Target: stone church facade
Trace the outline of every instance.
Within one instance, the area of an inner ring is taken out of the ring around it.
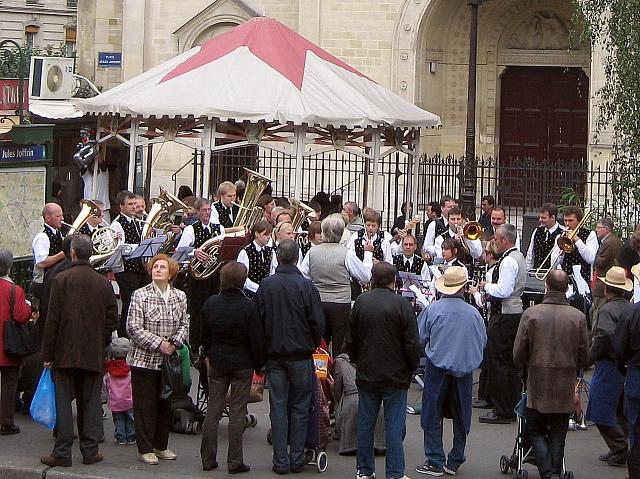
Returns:
[[[107,90],[255,16],[264,15],[277,19],[394,92],[442,118],[442,129],[423,131],[422,148],[426,153],[463,154],[465,139],[470,15],[466,0],[89,0],[78,0],[78,72]],[[610,134],[601,134],[598,145],[593,141],[596,115],[593,97],[603,80],[601,53],[572,41],[573,13],[571,0],[488,0],[479,9],[476,139],[476,154],[495,157],[531,155],[558,158],[587,155],[594,161],[608,156]],[[156,163],[161,176],[176,170],[189,156],[184,151]],[[98,68],[98,52],[122,52],[122,68]]]

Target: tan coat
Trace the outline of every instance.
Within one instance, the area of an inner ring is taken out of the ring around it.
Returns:
[[[588,359],[588,335],[585,315],[577,309],[570,306],[563,293],[547,293],[543,302],[524,311],[520,323],[513,350],[514,361],[517,367],[527,370],[527,407],[542,413],[568,413],[573,410],[577,370],[586,366]]]
[[[604,277],[609,269],[613,266],[618,265],[617,259],[620,251],[623,245],[619,237],[612,233],[605,238],[600,245],[594,261],[594,269],[597,276]],[[592,290],[592,295],[594,298],[599,297],[604,297],[604,283],[598,279],[595,279]]]

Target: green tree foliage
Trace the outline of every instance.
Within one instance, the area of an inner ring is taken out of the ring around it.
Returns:
[[[633,228],[633,224],[638,220],[638,209],[636,205],[640,205],[640,188],[637,187],[640,180],[640,27],[640,0],[574,0],[583,26],[583,38],[589,42],[593,49],[602,46],[605,53],[603,64],[605,76],[604,84],[600,90],[595,92],[598,110],[597,125],[598,132],[612,128],[614,132],[613,141],[613,167],[617,174],[613,175],[612,183],[614,208],[621,212],[619,220],[628,222],[627,229]]]
[[[10,45],[5,46],[0,52],[0,78],[17,78],[21,76],[27,77],[30,64],[30,60],[32,56],[46,56],[50,57],[65,56],[65,51],[64,44],[60,43],[57,47],[49,44],[44,47],[37,46],[32,48],[25,44],[21,46],[24,58],[24,65],[21,65],[20,56],[15,48]],[[20,75],[21,71],[24,74]]]

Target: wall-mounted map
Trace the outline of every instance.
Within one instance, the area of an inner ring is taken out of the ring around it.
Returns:
[[[0,168],[0,226],[0,248],[12,251],[15,256],[28,256],[32,254],[31,243],[34,235],[43,229],[42,209],[45,202],[46,182],[46,167],[20,167],[18,168]]]

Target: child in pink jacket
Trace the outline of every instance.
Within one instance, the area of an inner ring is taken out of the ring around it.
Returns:
[[[114,338],[108,349],[110,358],[105,365],[105,382],[108,393],[108,405],[111,411],[115,428],[115,442],[120,445],[131,444],[136,444],[134,421],[130,366],[126,362],[126,357],[130,347],[129,339],[124,338]]]

